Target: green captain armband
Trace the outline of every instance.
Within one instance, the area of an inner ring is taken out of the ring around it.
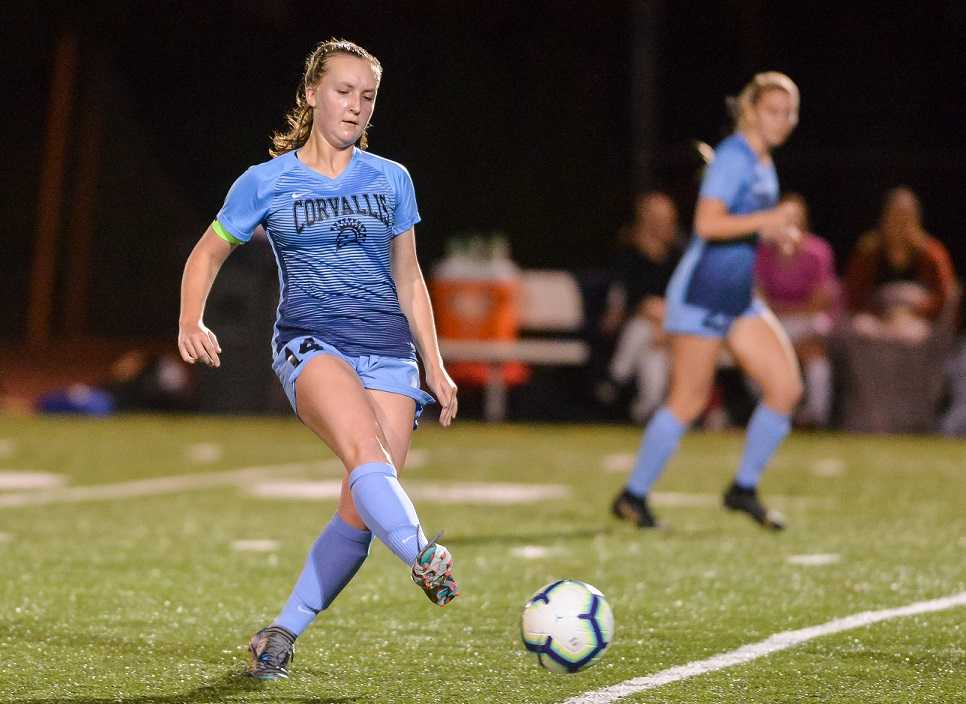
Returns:
[[[240,245],[244,243],[229,232],[216,220],[214,220],[211,226],[215,233],[220,237],[231,245],[234,246]]]

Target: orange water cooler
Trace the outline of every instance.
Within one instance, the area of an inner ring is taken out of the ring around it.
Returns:
[[[516,267],[505,254],[504,247],[497,245],[498,258],[482,261],[450,256],[436,268],[430,282],[430,291],[433,302],[439,338],[466,341],[512,341],[517,339],[519,328],[520,283]],[[492,373],[499,373],[505,386],[519,385],[529,379],[530,371],[526,365],[512,361],[496,365],[473,361],[456,361],[447,364],[447,370],[457,384],[466,387],[482,387],[487,384]]]

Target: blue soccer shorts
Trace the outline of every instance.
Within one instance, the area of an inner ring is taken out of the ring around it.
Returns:
[[[356,371],[364,388],[395,393],[410,397],[416,402],[415,421],[419,418],[425,406],[436,402],[434,398],[420,388],[419,368],[415,360],[376,355],[348,356],[331,345],[311,336],[301,336],[291,340],[282,348],[273,361],[273,369],[280,380],[291,406],[297,415],[296,392],[296,381],[309,360],[320,354],[332,355],[341,359]]]

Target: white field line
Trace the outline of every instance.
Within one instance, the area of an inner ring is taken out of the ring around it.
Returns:
[[[840,561],[840,555],[831,553],[820,553],[816,554],[805,554],[791,555],[786,558],[786,562],[797,565],[808,566],[819,566],[837,563]]]
[[[551,554],[552,550],[544,546],[534,545],[526,545],[511,549],[511,554],[522,559],[541,559]]]
[[[14,455],[17,449],[17,444],[15,440],[11,438],[0,438],[0,459],[5,459]]]
[[[655,506],[674,507],[705,508],[719,508],[722,501],[721,495],[715,494],[679,492],[666,492],[656,491],[649,494]],[[774,494],[767,494],[765,498],[769,501],[783,506],[796,507],[831,507],[835,502],[829,497],[791,496]]]
[[[421,448],[411,448],[407,455],[405,465],[405,471],[422,468],[429,462],[431,456],[429,451]]]
[[[196,464],[203,464],[215,462],[221,459],[224,453],[224,449],[220,444],[207,442],[202,442],[189,445],[185,448],[185,455],[188,460]]]
[[[279,541],[268,539],[244,539],[231,542],[231,546],[233,550],[241,552],[272,552],[277,550],[280,546]]]
[[[9,470],[0,470],[0,491],[17,490],[32,490],[51,489],[63,486],[66,482],[66,478],[60,474],[40,472]]]
[[[866,611],[811,627],[777,633],[762,641],[702,660],[664,670],[655,674],[631,679],[615,685],[586,693],[567,700],[564,704],[607,704],[643,691],[649,690],[693,677],[746,663],[773,653],[788,649],[813,639],[857,628],[892,619],[946,610],[966,605],[966,591],[949,596],[927,601],[916,602],[902,607],[873,611]]]
[[[214,488],[248,483],[269,478],[273,475],[295,472],[341,470],[341,464],[335,459],[318,462],[303,462],[251,467],[213,473],[166,476],[142,480],[40,491],[0,494],[0,509],[61,503],[69,503],[151,496]]]
[[[423,481],[406,482],[406,491],[413,500],[440,503],[459,503],[493,505],[506,505],[566,498],[570,496],[570,487],[564,485],[544,484],[478,483],[439,483]],[[312,481],[276,481],[250,483],[243,488],[250,494],[262,498],[300,500],[319,500],[339,498],[342,482],[338,480]]]

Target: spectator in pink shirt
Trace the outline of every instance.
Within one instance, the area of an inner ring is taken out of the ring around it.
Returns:
[[[829,421],[832,393],[831,366],[828,359],[826,341],[834,325],[839,303],[839,286],[835,275],[834,256],[831,247],[823,238],[809,232],[807,204],[801,194],[789,193],[781,200],[795,207],[795,224],[802,234],[795,245],[782,249],[767,241],[759,249],[756,264],[756,279],[760,292],[787,332],[803,367],[805,379],[805,399],[797,419],[802,424],[824,427]]]

